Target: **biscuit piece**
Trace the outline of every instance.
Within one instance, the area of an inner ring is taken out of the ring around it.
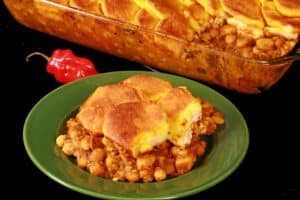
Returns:
[[[272,33],[276,34],[280,34],[287,38],[295,39],[298,37],[298,33],[300,30],[300,17],[297,17],[291,18],[281,15],[277,9],[276,10],[275,4],[271,1],[267,1],[262,4],[262,12],[266,22],[268,25],[268,27],[266,27],[266,30]]]
[[[105,114],[113,107],[121,103],[129,102],[133,102],[142,101],[136,90],[133,88],[128,87],[124,85],[104,85],[106,86],[101,86],[96,89],[87,99],[80,107],[79,111],[76,117],[85,129],[86,129],[95,135],[102,135],[102,127]]]
[[[136,89],[144,101],[156,102],[164,96],[173,88],[171,83],[169,81],[158,78],[153,76],[141,75],[135,75],[126,79],[119,83]]]
[[[222,8],[219,0],[196,0],[198,3],[202,5],[209,14],[215,16],[220,15],[224,13],[224,10]]]
[[[274,0],[274,3],[277,9],[282,15],[290,17],[300,17],[300,0]]]
[[[135,24],[141,27],[148,29],[153,30],[157,24],[159,20],[148,12],[148,11],[144,9],[140,9],[137,13],[135,17]]]
[[[259,28],[263,28],[264,26],[264,21],[261,12],[260,2],[257,0],[240,1],[238,0],[220,0],[221,5],[224,10],[230,15],[234,18],[248,25]]]
[[[140,9],[139,8],[133,1],[129,0],[103,0],[102,5],[102,9],[105,16],[120,20],[120,21],[132,23],[134,22],[134,17],[138,11]]]
[[[166,115],[161,109],[158,105],[152,103],[146,102],[130,102],[126,103],[120,104],[111,109],[106,115],[104,120],[103,127],[104,136],[110,139],[124,148],[130,151],[135,158],[138,154],[150,151],[157,145],[167,140],[168,132],[168,125]]]
[[[168,121],[169,125],[169,134],[168,139],[174,144],[183,148],[191,142],[192,135],[191,124],[196,121],[200,120],[202,113],[202,109],[200,101],[196,98],[192,96],[192,95],[186,88],[182,87],[177,87],[179,88],[174,88],[164,97],[157,103],[167,114]]]

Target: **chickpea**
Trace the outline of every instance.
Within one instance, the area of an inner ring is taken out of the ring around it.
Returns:
[[[156,181],[160,181],[166,179],[167,174],[166,173],[162,168],[158,167],[156,167],[154,171],[154,177]]]
[[[134,171],[132,171],[126,174],[126,177],[129,182],[136,182],[140,179],[139,174],[135,169]]]
[[[118,170],[114,176],[113,179],[113,181],[125,181],[125,172],[122,170]]]
[[[206,102],[203,102],[202,105],[202,109],[203,113],[208,115],[213,112],[214,112],[214,108],[213,107],[210,103]]]
[[[238,37],[236,41],[236,47],[239,48],[245,47],[250,43],[250,39],[249,39],[245,37]]]
[[[190,155],[183,157],[179,157],[175,159],[175,165],[176,171],[179,173],[177,174],[182,174],[188,171],[192,168],[195,161],[196,161],[196,157],[195,156],[190,154]]]
[[[81,157],[77,157],[77,164],[80,168],[84,168],[87,167],[89,161],[87,157],[85,156],[79,156]]]
[[[213,121],[217,124],[224,124],[224,115],[223,114],[219,112],[215,112],[212,117]]]
[[[235,26],[227,24],[228,25],[224,25],[221,29],[220,31],[221,35],[223,35],[236,34],[237,30],[237,28]]]
[[[228,46],[229,45],[233,44],[236,40],[236,35],[232,34],[228,34],[230,35],[226,35],[225,38],[225,42]]]
[[[258,49],[265,50],[272,50],[274,46],[274,41],[272,39],[268,38],[260,38],[259,39],[258,38],[256,42],[256,46]]]
[[[242,56],[248,58],[252,56],[252,51],[251,47],[245,47],[240,50],[242,51],[240,51]]]
[[[144,170],[140,170],[139,173],[140,177],[142,178],[144,182],[149,182],[153,181],[153,169],[142,169]]]
[[[171,151],[170,151],[173,156],[176,156],[180,150],[181,149],[177,146],[173,146],[171,149]]]
[[[94,149],[91,153],[89,157],[90,160],[95,162],[99,163],[105,160],[106,156],[106,151],[104,149],[98,148],[96,149]]]
[[[177,156],[186,156],[188,153],[189,152],[185,149],[181,149],[180,147],[174,146],[171,148],[171,151],[172,155]]]
[[[137,167],[139,170],[142,169],[152,167],[153,163],[154,163],[156,158],[155,157],[153,154],[143,154],[145,155],[138,156],[137,161]]]
[[[112,166],[113,166],[115,161],[114,160],[112,156],[107,156],[105,160],[105,163],[108,168],[112,168]]]
[[[80,142],[80,148],[84,150],[89,150],[90,148],[90,136],[89,135],[85,135]]]
[[[58,147],[62,147],[63,146],[65,139],[66,141],[67,135],[65,134],[61,135],[59,135],[56,139],[56,143]]]
[[[108,139],[105,137],[102,138],[102,143],[106,146],[106,150],[107,149],[110,151],[112,151],[115,147],[113,143]]]
[[[173,158],[169,158],[168,155],[161,155],[157,157],[157,161],[158,167],[162,168],[166,173],[167,174],[172,174],[175,170],[173,163]]]
[[[197,131],[197,134],[200,135],[206,135],[207,133],[207,127],[206,123],[207,125],[206,121],[203,121],[203,123],[201,123]]]
[[[205,152],[206,146],[206,142],[204,141],[199,141],[199,143],[196,143],[193,147],[193,151],[194,151],[196,155],[200,156],[204,154]]]
[[[68,132],[68,136],[69,135],[71,139],[75,139],[76,138],[78,134],[76,129],[75,128],[71,128]]]
[[[103,164],[98,163],[94,162],[90,162],[88,166],[89,171],[92,175],[104,177],[106,173],[105,166],[104,168]]]
[[[273,39],[275,42],[275,46],[279,48],[283,46],[284,45],[284,41],[278,37],[274,37]]]
[[[257,47],[253,47],[252,51],[253,51],[254,54],[258,54],[263,51]]]
[[[109,172],[114,173],[118,170],[120,166],[119,166],[121,161],[118,159],[110,155],[108,155],[105,160],[105,164]]]
[[[63,153],[67,155],[68,156],[74,155],[73,154],[75,149],[72,143],[70,142],[65,142],[62,148]]]

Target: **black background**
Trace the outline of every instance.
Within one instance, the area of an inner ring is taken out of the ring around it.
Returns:
[[[7,191],[14,191],[10,195],[24,199],[34,199],[54,198],[80,200],[90,200],[94,199],[66,188],[50,179],[37,169],[26,154],[22,138],[22,130],[25,118],[30,110],[40,98],[61,85],[55,81],[52,75],[46,73],[46,60],[38,57],[33,58],[27,63],[24,58],[31,52],[38,51],[50,55],[56,48],[68,48],[81,56],[90,58],[95,64],[99,72],[106,72],[120,70],[147,70],[142,65],[109,55],[32,30],[17,23],[12,17],[1,2],[0,7],[0,43],[1,51],[0,55],[1,61],[1,106],[3,110],[1,120],[5,128],[2,132],[2,166],[7,170],[1,171],[7,181],[1,180]],[[296,61],[282,79],[271,88],[261,94],[253,95],[242,94],[212,85],[206,84],[225,96],[238,108],[245,118],[250,132],[250,143],[246,157],[236,171],[223,181],[215,186],[203,192],[186,198],[215,199],[299,199],[299,190],[297,182],[299,173],[299,134],[300,112],[299,106],[300,100],[299,96],[300,88],[300,62]]]

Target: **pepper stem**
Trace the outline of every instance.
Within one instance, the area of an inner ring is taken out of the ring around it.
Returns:
[[[33,56],[37,55],[41,56],[48,61],[49,61],[49,57],[46,55],[42,53],[38,52],[34,52],[26,56],[26,59],[25,57],[26,62],[29,62],[29,59]]]

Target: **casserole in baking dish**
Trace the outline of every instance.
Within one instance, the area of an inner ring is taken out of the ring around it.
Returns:
[[[169,0],[165,1],[157,0],[25,0],[15,1],[4,0],[5,5],[18,22],[30,28],[98,50],[160,69],[164,71],[185,76],[205,82],[214,84],[243,93],[258,93],[271,87],[284,75],[294,61],[299,58],[296,47],[298,42],[300,27],[299,1],[276,0],[272,1],[260,0],[243,1],[231,0],[209,0],[205,1],[199,0]]]

